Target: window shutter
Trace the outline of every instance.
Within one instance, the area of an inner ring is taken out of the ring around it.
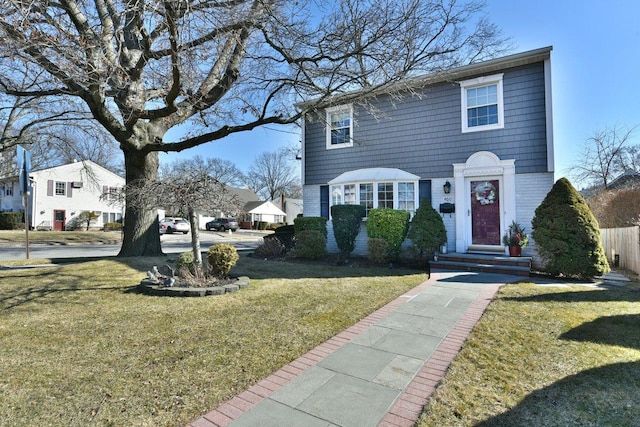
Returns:
[[[53,188],[54,184],[53,180],[48,180],[47,183],[47,196],[53,196]]]
[[[72,197],[72,191],[73,183],[71,182],[67,182],[67,197],[70,198]]]
[[[320,185],[320,216],[329,219],[329,185]]]
[[[431,180],[420,180],[419,183],[419,203],[420,205],[425,198],[429,199],[429,202],[432,202],[432,198],[431,200],[432,195]]]

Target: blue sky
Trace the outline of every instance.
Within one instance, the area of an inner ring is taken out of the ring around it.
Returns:
[[[503,0],[488,0],[486,10],[491,20],[503,30],[504,35],[511,38],[515,48],[513,53],[551,46],[553,105],[556,179],[567,175],[567,169],[579,161],[578,155],[586,139],[599,129],[616,126],[631,127],[640,124],[640,21],[640,2],[636,0],[585,1],[569,0],[539,0],[535,1]],[[240,170],[247,171],[257,154],[298,143],[300,139],[297,129],[270,126],[234,136],[174,155],[161,155],[161,161],[194,156],[222,158],[234,162]],[[640,127],[632,141],[640,145]]]

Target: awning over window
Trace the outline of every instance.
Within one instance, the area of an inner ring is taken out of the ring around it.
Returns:
[[[328,184],[333,185],[338,184],[360,182],[377,182],[400,181],[412,181],[419,180],[420,177],[402,170],[394,168],[367,168],[344,172],[329,182]]]

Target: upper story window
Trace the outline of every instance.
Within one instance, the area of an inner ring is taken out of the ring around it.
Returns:
[[[55,193],[56,196],[65,196],[66,194],[66,182],[56,181],[54,185]]]
[[[499,129],[504,127],[503,81],[503,73],[494,75],[480,77],[460,82],[462,102],[462,132],[470,132],[486,130]]]
[[[5,188],[5,196],[13,196],[13,183],[9,183]]]
[[[327,116],[326,120],[327,124],[327,128],[326,132],[327,138],[327,149],[349,147],[353,145],[353,129],[352,125],[353,121],[352,117],[353,113],[352,105],[350,105],[328,108],[326,111]]]

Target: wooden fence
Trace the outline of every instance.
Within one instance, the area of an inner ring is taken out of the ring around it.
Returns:
[[[632,271],[640,275],[640,226],[633,227],[602,229],[600,230],[601,234],[601,239],[607,258],[613,269],[617,258],[619,267]]]

